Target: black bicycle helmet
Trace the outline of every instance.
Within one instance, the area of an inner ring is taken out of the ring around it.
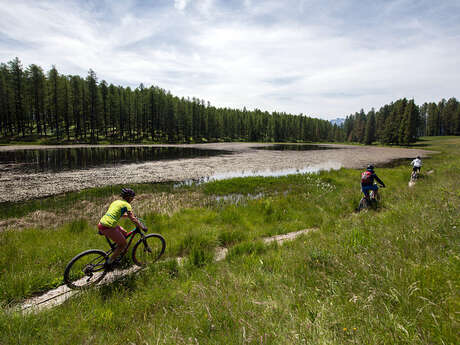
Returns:
[[[133,198],[135,196],[135,192],[132,189],[128,188],[122,188],[121,192],[120,194],[122,198],[126,200],[128,198]]]
[[[370,171],[374,171],[374,166],[371,164],[370,163],[367,167],[367,170]]]

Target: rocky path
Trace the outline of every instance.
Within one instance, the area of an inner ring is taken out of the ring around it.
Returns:
[[[18,310],[24,313],[34,313],[60,305],[73,296],[80,294],[82,291],[69,289],[66,285],[62,285],[41,295],[29,299],[14,308],[14,310]],[[107,274],[104,278],[98,285],[108,284],[128,275],[135,274],[143,269],[137,266],[133,266],[123,270],[116,270]],[[275,241],[281,244],[286,241],[292,240],[301,235],[318,230],[316,229],[305,229],[300,231],[264,238],[263,242],[268,244]],[[221,248],[216,248],[215,257],[215,261],[221,261],[225,259],[228,253],[228,248]],[[185,258],[176,258],[179,264],[183,264]]]

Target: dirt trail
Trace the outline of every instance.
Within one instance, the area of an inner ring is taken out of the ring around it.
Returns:
[[[69,289],[66,285],[62,285],[57,288],[51,290],[41,295],[28,299],[14,309],[26,313],[34,313],[60,305],[73,296],[78,295],[82,291]],[[137,266],[133,266],[123,270],[116,270],[107,274],[104,278],[98,285],[103,285],[108,284],[128,275],[136,273],[143,269]],[[273,236],[274,237],[264,238],[263,242],[268,244],[275,241],[281,244],[286,241],[292,240],[301,235],[319,230],[315,228],[313,229],[306,229],[286,234]],[[221,247],[216,249],[215,256],[215,261],[221,261],[225,259],[228,253],[228,248],[223,248]],[[181,265],[183,264],[185,259],[181,257],[175,259]]]
[[[344,167],[349,168],[362,168],[370,162],[378,166],[395,159],[410,158],[417,156],[425,157],[435,152],[417,149],[393,148],[381,147],[326,144],[338,150],[289,151],[257,150],[257,147],[268,146],[273,144],[247,143],[214,143],[210,144],[182,145],[157,145],[156,147],[190,147],[207,149],[228,150],[234,154],[211,157],[150,162],[138,164],[121,165],[116,167],[105,167],[86,170],[69,171],[56,173],[12,173],[0,163],[0,202],[13,202],[58,194],[71,191],[77,191],[87,188],[130,183],[141,183],[194,180],[215,176],[228,177],[234,174],[247,174],[292,171],[309,171],[314,172],[319,170]],[[0,146],[0,150],[37,149],[45,149],[55,146]],[[70,147],[84,147],[80,145]]]

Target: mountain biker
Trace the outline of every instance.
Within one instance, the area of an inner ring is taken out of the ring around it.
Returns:
[[[107,262],[108,268],[112,268],[113,261],[127,248],[127,243],[126,239],[127,233],[118,223],[121,217],[127,217],[138,227],[144,230],[147,230],[145,226],[136,218],[132,210],[132,206],[130,204],[133,200],[135,196],[135,192],[129,188],[122,188],[120,195],[123,200],[117,200],[111,203],[107,211],[98,224],[99,234],[104,235],[117,244],[117,246]]]
[[[415,176],[415,174],[420,173],[421,168],[422,164],[422,160],[421,160],[420,156],[418,156],[410,163],[413,167],[412,176]]]
[[[374,166],[372,165],[368,165],[366,171],[361,174],[361,185],[362,191],[366,198],[367,199],[369,199],[369,194],[370,190],[374,190],[376,196],[378,192],[378,188],[377,184],[373,184],[375,179],[382,187],[386,187],[383,181],[378,177],[374,171]]]

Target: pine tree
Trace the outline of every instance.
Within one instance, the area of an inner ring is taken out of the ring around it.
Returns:
[[[70,113],[69,115],[70,109],[70,100],[69,83],[68,79],[64,76],[62,76],[61,80],[61,84],[63,87],[63,96],[62,109],[62,113],[64,118],[66,137],[67,135],[67,140],[70,141]]]
[[[438,117],[439,119],[439,112],[436,104],[432,102],[428,104],[427,115],[427,135],[432,136],[439,135],[440,130],[438,126],[439,122]]]
[[[87,76],[86,80],[88,87],[89,110],[90,124],[90,136],[91,142],[97,142],[97,117],[98,99],[97,78],[95,72],[91,69],[90,69]]]
[[[58,104],[59,90],[59,75],[57,70],[53,64],[52,68],[48,74],[49,89],[50,95],[49,93],[50,104],[49,102],[51,112],[54,119],[55,133],[57,139],[60,139],[60,124]]]
[[[365,133],[364,138],[364,142],[367,146],[373,143],[375,139],[375,111],[372,109],[367,116]]]
[[[42,68],[38,66],[33,64],[28,67],[26,73],[28,80],[29,90],[32,100],[32,107],[31,111],[34,119],[35,119],[35,125],[37,129],[37,134],[42,136],[42,129],[44,125],[46,129],[46,125],[43,118],[44,112],[45,86],[45,76]]]
[[[100,84],[101,95],[102,99],[102,106],[103,120],[104,134],[107,139],[108,136],[108,129],[109,125],[108,120],[108,88],[107,83],[104,79]]]
[[[14,97],[14,108],[15,112],[16,126],[17,134],[22,133],[23,138],[25,136],[24,105],[24,96],[23,92],[24,74],[22,66],[20,61],[17,57],[8,63],[9,72],[11,76],[11,81]]]
[[[11,99],[11,92],[8,80],[9,79],[9,75],[8,69],[6,65],[2,63],[0,66],[0,125],[1,129],[0,133],[2,133],[5,135],[13,135],[12,111],[11,110],[12,106]]]
[[[457,106],[455,111],[454,120],[454,127],[455,129],[454,134],[456,135],[460,135],[460,102],[457,102]]]
[[[455,126],[455,113],[457,109],[458,101],[454,98],[450,98],[445,104],[445,105],[441,114],[441,120],[443,129],[444,127],[445,135],[450,135],[454,134],[455,130],[454,128]]]
[[[80,139],[82,136],[82,98],[81,81],[80,77],[76,76],[72,76],[70,80],[71,90],[71,99],[73,115],[73,119],[75,123],[75,133],[74,135],[76,139]]]

